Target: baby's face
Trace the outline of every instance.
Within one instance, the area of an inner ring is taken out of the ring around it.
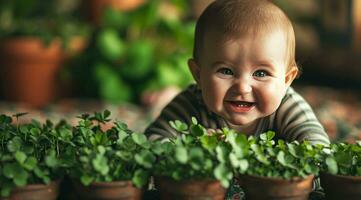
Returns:
[[[229,40],[219,40],[217,33],[209,34],[205,39],[205,43],[198,66],[193,62],[194,67],[196,71],[194,74],[201,89],[204,101],[210,110],[221,116],[229,122],[235,125],[250,125],[258,119],[270,115],[278,108],[287,88],[291,83],[297,73],[297,69],[287,70],[286,61],[286,47],[287,43],[284,33],[280,31],[276,31],[271,33],[254,35],[247,35],[237,38],[233,38]],[[192,65],[192,60],[189,64]]]

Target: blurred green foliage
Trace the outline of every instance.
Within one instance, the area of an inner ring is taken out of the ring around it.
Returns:
[[[19,37],[26,36],[37,37],[46,43],[48,43],[54,39],[52,38],[60,38],[65,48],[70,40],[73,36],[87,36],[90,32],[90,27],[83,18],[80,9],[80,0],[49,0],[45,1],[37,0],[0,0],[0,39],[12,37]]]
[[[187,61],[191,56],[193,44],[193,35],[195,27],[195,20],[189,19],[188,6],[189,3],[185,0],[149,0],[142,6],[135,10],[126,12],[118,11],[108,8],[103,12],[101,23],[95,30],[91,38],[89,46],[84,53],[80,55],[68,63],[68,72],[77,88],[75,92],[77,96],[94,98],[98,98],[115,103],[124,102],[128,102],[139,103],[142,92],[147,91],[158,90],[171,85],[182,88],[188,85],[193,80],[187,66]]]

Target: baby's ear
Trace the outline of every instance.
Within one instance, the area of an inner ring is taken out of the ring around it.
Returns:
[[[293,66],[286,74],[285,81],[285,85],[286,83],[287,87],[291,85],[294,79],[297,77],[298,73],[298,68],[295,66]]]
[[[199,86],[200,82],[200,69],[198,65],[197,64],[194,59],[189,59],[188,62],[188,66],[193,76],[193,77]]]

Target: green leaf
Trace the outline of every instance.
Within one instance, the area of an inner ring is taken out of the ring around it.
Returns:
[[[7,145],[7,149],[11,152],[15,152],[20,150],[22,145],[22,141],[20,137],[16,136],[11,140],[9,141]]]
[[[273,139],[275,135],[275,132],[271,131],[269,131],[266,133],[267,137],[268,142],[269,141]]]
[[[287,143],[288,150],[292,156],[293,155],[295,157],[299,157],[299,152],[298,148],[299,146],[295,144],[289,143],[288,145]]]
[[[207,133],[206,129],[200,125],[199,124],[197,125],[191,125],[190,129],[190,133],[195,136],[198,137],[204,135],[208,134]]]
[[[283,151],[279,151],[277,155],[277,159],[279,163],[280,162],[283,166],[287,166],[287,164],[285,158],[285,153]]]
[[[35,157],[28,157],[23,165],[27,170],[33,170],[37,164],[37,161]]]
[[[104,109],[103,115],[104,119],[108,119],[106,118],[110,117],[111,113],[110,111],[106,109],[105,111]]]
[[[27,157],[25,153],[20,151],[17,151],[15,154],[15,159],[21,164],[23,164],[25,161]]]
[[[361,166],[356,168],[357,174],[357,176],[361,176]]]
[[[162,143],[158,141],[156,141],[152,143],[152,147],[151,148],[152,152],[153,152],[157,155],[161,155],[164,151]]]
[[[177,161],[183,164],[186,164],[188,160],[188,153],[186,148],[182,147],[176,147],[175,152],[175,157]]]
[[[224,163],[229,159],[227,159],[228,157],[228,152],[225,146],[221,145],[220,145],[216,147],[217,158],[219,162]]]
[[[245,159],[241,159],[240,161],[239,159],[239,171],[242,173],[246,172],[249,166],[249,162]]]
[[[14,163],[6,163],[3,168],[2,170],[2,174],[6,177],[10,179],[12,179],[13,178],[15,173],[16,173],[15,168],[16,168],[16,164]]]
[[[266,141],[267,141],[268,137],[267,139],[267,134],[266,133],[262,133],[259,137],[261,140]]]
[[[133,133],[131,136],[135,143],[142,146],[146,141],[147,143],[147,139],[145,135],[140,133]]]
[[[93,177],[86,174],[83,174],[80,178],[81,183],[86,186],[90,185],[93,181],[94,179]]]
[[[188,129],[188,125],[184,123],[180,122],[182,121],[176,120],[175,121],[171,121],[168,123],[172,126],[171,127],[180,132],[185,131]]]
[[[326,162],[325,162],[327,166],[328,170],[329,173],[333,174],[337,174],[338,170],[338,168],[337,163],[335,159],[331,157],[327,157],[326,160]]]
[[[233,176],[232,172],[223,164],[219,164],[214,170],[214,176],[219,180],[224,187],[228,187],[229,185],[229,181]]]
[[[69,141],[72,137],[72,131],[66,128],[61,128],[59,131],[61,139],[63,139],[65,141]]]
[[[0,190],[0,197],[6,197],[11,196],[10,195],[12,188],[11,186],[7,185],[3,186],[2,186]],[[4,198],[6,199],[8,198]]]
[[[119,59],[124,54],[125,50],[125,45],[121,38],[118,35],[117,31],[113,29],[109,28],[102,30],[98,35],[96,41],[97,46],[102,54],[108,59],[112,61]]]
[[[198,123],[197,118],[193,117],[191,118],[193,125],[197,125]]]
[[[150,176],[148,172],[144,170],[140,169],[139,169],[137,170],[136,170],[133,176],[132,181],[133,183],[136,187],[140,188],[148,183],[148,180]]]
[[[217,144],[218,141],[217,136],[213,135],[213,136],[204,135],[200,137],[200,141],[201,141],[203,147],[207,149],[212,150],[216,148]]]
[[[109,172],[109,167],[107,163],[108,161],[108,159],[102,155],[98,154],[97,154],[95,158],[95,159],[92,160],[92,164],[95,170],[100,173],[100,174],[105,175]]]
[[[29,132],[29,128],[28,125],[20,125],[19,128],[20,132],[24,134],[27,134]]]
[[[59,162],[56,156],[56,154],[55,150],[50,150],[49,154],[45,157],[45,161],[46,165],[52,168],[53,167],[54,167],[58,166]]]
[[[27,180],[29,175],[23,168],[19,167],[18,166],[15,170],[16,172],[13,179],[16,186],[25,186],[27,184]]]
[[[41,132],[42,131],[38,128],[31,128],[30,131],[31,134],[36,137],[40,136]]]
[[[150,151],[146,150],[142,150],[141,152],[135,155],[135,159],[137,162],[139,164],[145,167],[146,168],[150,168],[152,167],[154,162],[155,162],[156,158]]]
[[[127,161],[132,161],[133,156],[131,152],[127,151],[118,151],[117,150],[116,155],[122,159],[122,160]]]
[[[119,130],[118,135],[117,144],[119,145],[123,144],[124,139],[128,137],[128,134],[123,130]]]

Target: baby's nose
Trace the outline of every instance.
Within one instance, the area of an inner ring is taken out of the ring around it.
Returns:
[[[252,88],[250,82],[247,78],[240,78],[235,82],[234,87],[235,92],[239,93],[240,94],[246,94],[251,92],[252,90]]]

